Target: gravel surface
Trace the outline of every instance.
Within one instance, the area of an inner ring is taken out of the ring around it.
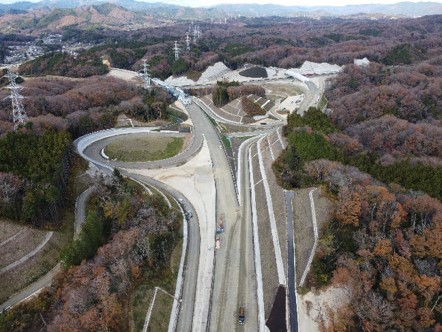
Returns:
[[[305,61],[302,66],[298,69],[296,68],[290,70],[292,70],[299,73],[303,75],[319,75],[336,74],[343,70],[340,66],[332,64],[326,63],[318,63],[307,61]]]
[[[184,86],[195,85],[195,81],[191,80],[184,76],[176,77],[170,76],[164,81],[167,83],[174,86]]]

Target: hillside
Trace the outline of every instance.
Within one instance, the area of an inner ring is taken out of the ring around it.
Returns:
[[[73,8],[57,8],[52,10],[47,7],[22,13],[14,14],[5,14],[0,17],[0,28],[5,32],[12,32],[21,29],[33,28],[54,30],[63,28],[68,26],[82,28],[103,28],[121,30],[131,30],[135,29],[162,25],[163,23],[147,13],[135,12],[126,9],[118,5],[108,3],[104,3],[100,5],[92,5]]]
[[[411,17],[442,14],[442,4],[435,2],[402,2],[384,5],[376,4],[337,6],[285,6],[269,4],[262,5],[254,4],[225,4],[209,7],[204,7],[199,3],[194,7],[188,7],[158,2],[150,3],[140,1],[128,0],[110,0],[105,2],[107,2],[124,8],[128,10],[146,13],[153,13],[156,18],[166,18],[182,20],[211,19],[218,19],[228,17],[236,17],[240,16],[251,17],[276,16],[290,17],[297,16],[308,16],[315,17],[338,16],[361,15],[373,17],[379,17],[404,16]],[[12,10],[25,11],[39,9],[46,7],[53,9],[58,9],[75,8],[83,6],[101,6],[105,1],[98,0],[75,0],[71,1],[61,0],[44,0],[36,3],[26,1],[18,2],[11,4],[0,4],[0,13],[6,13]]]
[[[398,2],[400,3],[383,5],[377,4],[358,5],[336,6],[314,6],[310,7],[300,6],[284,6],[268,4],[264,5],[250,4],[223,4],[216,7],[221,9],[227,13],[235,15],[239,15],[252,17],[269,16],[346,16],[359,14],[363,13],[372,15],[381,14],[388,16],[405,16],[414,17],[418,16],[442,14],[442,4],[434,2]]]

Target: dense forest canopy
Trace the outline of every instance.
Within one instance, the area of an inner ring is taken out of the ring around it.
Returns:
[[[92,197],[86,227],[77,240],[63,251],[62,259],[66,266],[74,265],[58,274],[51,286],[33,301],[26,302],[14,309],[0,315],[0,330],[28,331],[44,329],[50,331],[85,330],[92,331],[129,331],[130,311],[130,297],[140,280],[149,281],[159,278],[170,278],[171,272],[169,262],[172,251],[180,237],[179,213],[177,209],[170,209],[160,195],[148,196],[142,187],[116,174],[112,177],[105,179],[97,185]]]
[[[114,125],[117,114],[124,113],[130,116],[148,121],[167,115],[162,113],[173,100],[170,94],[159,88],[147,93],[137,86],[112,77],[95,77],[79,80],[74,80],[59,78],[36,78],[26,79],[22,85],[24,89],[20,92],[25,96],[23,103],[35,133],[40,134],[49,128],[69,131],[74,139],[91,131],[108,128]],[[12,130],[11,111],[11,101],[7,99],[3,100],[9,94],[5,89],[0,91],[0,134]]]
[[[420,60],[427,60],[439,54],[441,46],[440,33],[440,16],[434,15],[415,19],[377,20],[342,18],[323,18],[319,20],[297,17],[288,22],[286,18],[274,17],[258,18],[241,18],[224,25],[199,22],[203,34],[196,44],[192,44],[190,52],[181,52],[181,58],[176,62],[172,50],[175,40],[184,45],[184,37],[189,28],[189,23],[183,23],[157,28],[150,28],[128,31],[96,30],[92,34],[74,27],[68,27],[60,30],[64,40],[88,43],[92,42],[101,44],[80,53],[78,60],[68,55],[52,54],[23,67],[23,73],[32,73],[41,70],[54,74],[81,76],[104,73],[100,59],[108,59],[113,67],[136,70],[141,69],[141,59],[148,59],[153,75],[163,79],[173,74],[180,74],[186,70],[201,72],[216,62],[221,61],[234,70],[246,63],[287,68],[298,67],[305,61],[336,63],[343,66],[352,63],[354,59],[366,57],[371,61],[389,66],[408,65]],[[78,72],[72,69],[76,67]]]
[[[0,176],[1,180],[0,193],[0,216],[21,220],[37,225],[45,223],[59,224],[59,208],[63,201],[70,169],[70,161],[72,150],[72,142],[69,134],[64,131],[58,132],[51,130],[39,137],[31,132],[13,132],[0,139]]]
[[[411,23],[399,20],[387,32],[379,21],[366,28],[349,25],[338,33],[353,30],[354,37],[363,35],[367,38],[355,38],[346,42],[353,45],[352,52],[334,59],[342,59],[358,50],[358,57],[367,56],[371,62],[369,66],[355,66],[349,58],[341,73],[330,79],[326,96],[328,101],[326,114],[312,108],[302,117],[291,113],[284,131],[290,144],[273,166],[280,184],[289,188],[321,185],[335,203],[333,217],[322,232],[308,282],[310,286],[321,287],[327,285],[344,287],[350,296],[350,303],[339,310],[332,320],[332,330],[415,331],[437,331],[442,328],[441,280],[442,244],[440,240],[442,225],[442,152],[441,147],[442,121],[442,40],[435,37],[441,33],[442,23],[435,17],[424,17]],[[343,40],[342,36],[330,35],[336,42],[328,42],[322,37],[318,37],[324,44],[318,53]],[[375,40],[382,42],[378,46],[369,44]],[[329,61],[336,56],[331,52]]]
[[[115,124],[116,118],[121,113],[145,121],[160,119],[168,119],[167,107],[173,100],[170,94],[159,88],[146,92],[132,84],[110,77],[94,77],[81,80],[73,80],[58,78],[37,78],[27,79],[22,84],[22,93],[26,98],[22,100],[30,121],[16,132],[12,132],[10,99],[0,101],[0,143],[0,177],[2,181],[0,188],[0,216],[22,221],[38,226],[59,226],[60,210],[64,203],[67,181],[70,171],[72,148],[72,140],[95,130],[110,128]],[[7,96],[8,91],[0,90],[1,99]]]

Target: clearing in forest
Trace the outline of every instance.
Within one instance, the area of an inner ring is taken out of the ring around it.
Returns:
[[[302,93],[299,88],[290,83],[291,84],[271,83],[267,83],[269,84],[264,84],[260,85],[266,90],[266,97],[274,101],[277,99],[282,99],[282,100],[290,96],[294,96],[298,95]]]
[[[54,267],[59,262],[59,250],[68,242],[71,237],[72,233],[66,230],[60,231],[55,231],[51,234],[44,230],[40,230],[1,219],[0,220],[0,286],[0,304],[7,300],[12,295],[38,279]]]

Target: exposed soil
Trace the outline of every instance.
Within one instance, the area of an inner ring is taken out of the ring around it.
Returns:
[[[116,128],[125,127],[159,127],[164,126],[168,124],[170,124],[170,122],[161,119],[155,120],[149,122],[145,122],[137,120],[136,119],[127,117],[125,114],[120,114],[117,119],[117,122],[115,126]]]
[[[266,89],[266,96],[270,99],[285,98],[289,96],[292,96],[297,95],[301,93],[297,88],[292,85],[294,84],[275,84],[271,83],[273,84],[263,84],[262,87]]]
[[[339,310],[350,302],[350,297],[345,288],[329,287],[321,292],[310,292],[302,296],[299,296],[298,317],[298,331],[319,331],[321,326],[321,325],[326,328],[323,330],[333,330],[328,328],[330,328]]]

